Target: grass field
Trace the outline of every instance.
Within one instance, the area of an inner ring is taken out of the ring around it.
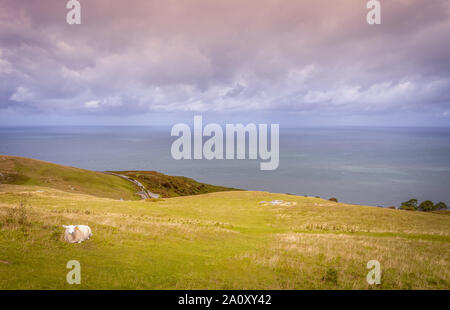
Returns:
[[[447,212],[433,213],[403,211],[330,202],[322,199],[264,192],[232,191],[162,199],[157,201],[125,201],[36,184],[0,184],[0,289],[450,289],[450,217]],[[88,224],[92,229],[94,234],[91,240],[78,244],[67,244],[62,241],[63,224]],[[66,281],[66,265],[69,260],[78,260],[81,264],[82,285],[69,285]],[[370,286],[366,281],[368,260],[379,260],[382,273],[381,285]],[[295,206],[271,206],[258,203],[275,199],[296,202]]]
[[[35,185],[48,187],[76,193],[80,193],[109,198],[131,200],[138,200],[141,198],[136,194],[137,190],[132,183],[118,177],[83,169],[63,166],[38,160],[20,157],[0,155],[0,184]]]
[[[108,198],[128,200],[139,200],[140,196],[136,194],[139,189],[130,182],[119,177],[108,174],[71,167],[63,166],[38,160],[13,156],[0,155],[0,184],[31,185],[35,185],[54,188],[75,193],[85,194]],[[196,181],[190,178],[179,176],[170,176],[153,171],[115,171],[115,173],[122,174],[139,181],[145,186],[148,191],[159,194],[163,197],[171,197],[202,194],[219,191],[236,190],[236,189],[202,183]]]

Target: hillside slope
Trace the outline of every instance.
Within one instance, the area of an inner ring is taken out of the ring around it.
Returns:
[[[0,155],[0,184],[23,185],[35,185],[59,189],[65,191],[85,194],[108,198],[130,200],[139,200],[141,197],[136,193],[140,190],[135,184],[120,177],[109,174],[71,167],[64,166],[38,160],[20,157]],[[170,176],[153,171],[118,171],[117,173],[139,181],[145,186],[148,191],[161,195],[163,197],[171,197],[202,194],[220,191],[238,190],[236,189],[212,185],[198,182],[192,179],[180,176]]]
[[[164,199],[157,201],[119,201],[46,188],[44,193],[38,190],[43,187],[25,185],[0,185],[0,289],[446,289],[450,289],[450,217],[446,215],[394,210],[337,203],[315,198],[260,192],[234,191]],[[67,244],[62,241],[63,224],[88,224],[95,234],[92,239],[80,244]],[[67,261],[77,259],[82,267],[82,285],[70,285],[66,283]],[[379,260],[383,276],[380,285],[370,286],[366,281],[368,260]],[[279,199],[297,204],[279,206],[259,203]]]
[[[194,195],[223,191],[238,190],[238,189],[212,185],[198,182],[193,179],[181,176],[170,176],[154,171],[111,171],[114,173],[124,175],[138,181],[145,186],[148,191],[161,195],[163,197],[172,197]]]
[[[136,193],[137,189],[133,184],[115,176],[107,175],[103,173],[59,165],[38,160],[20,157],[0,155],[0,184],[31,185],[35,185],[63,190],[64,191],[87,194],[101,197],[117,199],[134,200],[141,199]]]

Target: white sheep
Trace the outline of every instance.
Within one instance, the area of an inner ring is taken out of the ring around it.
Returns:
[[[80,243],[84,241],[89,239],[93,235],[90,227],[85,225],[62,225],[65,229],[64,240],[70,243]]]

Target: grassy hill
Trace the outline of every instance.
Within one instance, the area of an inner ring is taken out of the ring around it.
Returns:
[[[11,156],[0,155],[0,184],[29,185],[34,185],[58,189],[70,192],[87,194],[101,197],[117,199],[136,200],[141,198],[136,194],[137,190],[132,183],[118,177],[88,170],[64,166],[33,159]]]
[[[100,197],[117,199],[132,200],[139,200],[140,196],[136,194],[139,189],[132,183],[122,178],[113,175],[76,168],[64,166],[33,159],[12,156],[0,155],[0,184],[27,185],[34,185],[48,187],[70,192],[86,194]],[[159,194],[163,197],[171,197],[192,195],[231,190],[238,190],[236,189],[212,185],[198,182],[192,179],[180,176],[170,176],[153,171],[115,171],[115,173],[122,174],[139,181],[151,192]]]
[[[181,176],[170,176],[154,171],[112,171],[115,173],[127,176],[138,181],[145,186],[148,191],[161,195],[163,197],[172,197],[194,195],[223,191],[238,190],[238,189],[212,185],[198,182],[193,179]]]
[[[33,184],[25,182],[19,184],[0,184],[0,289],[446,289],[450,289],[450,217],[445,214],[404,211],[336,203],[316,198],[261,192],[239,191],[218,192],[201,195],[166,198],[156,201],[122,201],[58,189],[51,183]],[[80,244],[67,244],[62,241],[63,224],[88,224],[95,234],[92,239]],[[69,285],[66,281],[66,265],[69,260],[78,260],[81,264],[82,285]],[[382,272],[381,285],[369,286],[366,281],[368,260],[379,260]],[[279,206],[259,203],[279,199],[297,204]]]

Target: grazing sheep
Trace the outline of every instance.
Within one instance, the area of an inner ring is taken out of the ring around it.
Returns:
[[[85,225],[62,225],[65,229],[64,240],[68,242],[69,243],[81,243],[81,242],[89,239],[93,235],[90,227]]]

